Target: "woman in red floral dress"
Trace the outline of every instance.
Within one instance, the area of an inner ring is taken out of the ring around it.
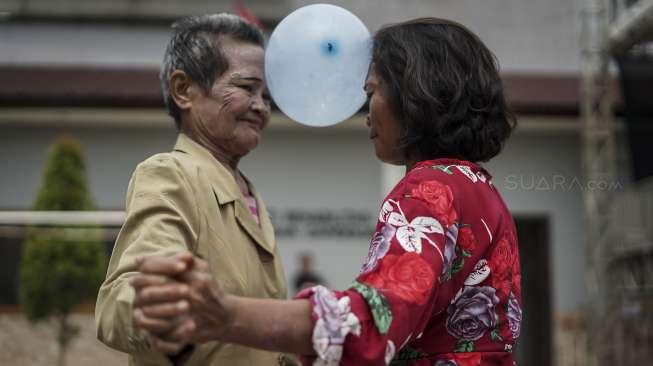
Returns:
[[[305,365],[431,365],[440,366],[513,365],[512,349],[519,335],[522,315],[518,248],[513,219],[487,172],[477,162],[486,161],[498,154],[514,126],[514,120],[507,110],[495,58],[476,36],[459,24],[439,19],[423,18],[384,27],[374,37],[373,58],[365,88],[369,98],[369,113],[367,121],[377,157],[384,162],[406,166],[407,173],[382,202],[375,233],[358,277],[347,290],[335,291],[319,286],[306,290],[295,300],[284,301],[244,298],[224,293],[202,269],[203,262],[187,254],[166,258],[144,258],[139,269],[146,274],[134,280],[137,301],[134,320],[137,325],[151,330],[155,315],[170,322],[171,332],[153,334],[154,345],[163,350],[177,349],[189,343],[216,339],[265,349],[303,354]],[[145,290],[156,285],[147,281],[146,273],[172,275],[183,280],[178,294],[170,292],[165,299],[152,296]],[[162,317],[162,303],[180,301],[181,306]],[[186,316],[179,323],[174,316]]]

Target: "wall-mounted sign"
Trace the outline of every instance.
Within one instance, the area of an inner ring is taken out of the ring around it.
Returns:
[[[320,209],[316,210],[298,209],[289,209],[269,208],[270,213],[277,237],[370,237],[374,229],[374,215],[368,211],[344,209],[340,210]]]

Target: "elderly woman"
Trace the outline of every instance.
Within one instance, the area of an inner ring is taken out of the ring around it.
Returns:
[[[270,102],[264,80],[264,40],[260,31],[238,17],[226,14],[186,18],[174,24],[172,37],[166,50],[160,76],[166,104],[179,132],[179,136],[172,152],[154,155],[137,166],[129,184],[126,206],[126,220],[115,244],[106,279],[101,288],[97,299],[96,318],[99,339],[109,346],[130,354],[130,365],[166,365],[184,357],[187,365],[252,365],[277,364],[282,356],[278,353],[218,342],[189,347],[179,354],[172,352],[170,358],[151,348],[144,333],[133,326],[132,318],[134,291],[128,281],[136,272],[135,257],[146,255],[164,255],[181,251],[188,251],[204,259],[212,269],[207,272],[224,291],[242,296],[284,299],[287,291],[285,279],[266,207],[253,186],[238,169],[238,162],[257,146],[270,115]],[[170,330],[156,323],[148,323],[148,333],[165,335]]]
[[[513,365],[512,349],[520,333],[521,303],[519,256],[513,220],[488,172],[478,164],[497,155],[515,124],[507,110],[495,58],[477,37],[458,23],[428,17],[383,27],[374,37],[372,62],[365,87],[370,99],[367,123],[377,156],[383,162],[406,166],[406,175],[383,200],[368,255],[352,287],[338,292],[317,285],[292,300],[255,299],[234,294],[214,280],[209,271],[212,265],[187,253],[168,257],[139,258],[139,267],[143,274],[133,278],[137,304],[133,319],[146,330],[154,319],[164,324],[174,323],[176,328],[161,339],[169,344],[217,340],[270,350],[292,352],[306,356],[304,361],[318,365]],[[174,290],[159,294],[156,276],[173,276],[179,280]]]

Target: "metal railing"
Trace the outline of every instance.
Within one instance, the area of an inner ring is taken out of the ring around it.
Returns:
[[[124,211],[0,211],[0,225],[13,226],[59,226],[82,225],[94,225],[121,226],[125,219],[125,215]]]

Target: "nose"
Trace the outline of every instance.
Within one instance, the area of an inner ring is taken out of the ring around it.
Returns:
[[[370,117],[369,114],[366,117],[366,123],[367,127],[371,127]]]
[[[258,96],[252,99],[251,109],[255,112],[260,115],[265,116],[269,115],[270,111],[270,106],[268,102],[266,102],[262,96]]]

